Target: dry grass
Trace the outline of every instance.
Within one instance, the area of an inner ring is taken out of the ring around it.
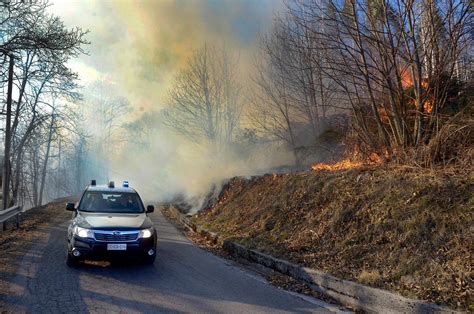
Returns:
[[[401,165],[411,165],[419,168],[432,169],[438,169],[456,171],[467,169],[472,169],[474,166],[474,119],[460,116],[459,118],[453,118],[450,122],[443,125],[434,137],[430,140],[428,144],[410,148],[404,148],[396,150],[392,153],[391,160]]]
[[[291,261],[328,272],[345,279],[354,280],[398,292],[404,295],[467,310],[474,310],[472,297],[473,283],[472,260],[473,245],[474,173],[472,168],[466,168],[464,173],[458,170],[448,173],[434,169],[428,170],[415,167],[391,167],[363,168],[339,171],[321,171],[293,174],[263,176],[249,180],[238,178],[231,180],[214,206],[194,219],[209,229],[243,244]]]
[[[432,167],[438,165],[447,165],[454,164],[465,167],[472,167],[474,158],[474,120],[470,119],[466,120],[454,121],[443,126],[437,134],[421,152],[421,162],[426,166]]]
[[[363,270],[359,275],[358,277],[358,281],[363,284],[375,286],[379,284],[381,281],[381,276],[378,270],[374,270],[370,271]]]

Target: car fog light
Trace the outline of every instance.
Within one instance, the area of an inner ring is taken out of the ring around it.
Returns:
[[[148,252],[148,255],[151,256],[156,252],[152,249],[151,248]]]
[[[73,250],[72,254],[76,257],[79,257],[81,255],[80,251],[76,250]]]

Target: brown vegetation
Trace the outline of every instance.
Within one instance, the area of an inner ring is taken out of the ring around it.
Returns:
[[[409,297],[417,298],[473,311],[472,290],[472,217],[474,205],[474,174],[472,166],[463,170],[455,167],[449,175],[444,171],[395,166],[373,166],[346,170],[305,172],[296,174],[268,175],[251,179],[234,178],[225,187],[218,201],[211,207],[196,216],[195,221],[209,229],[252,248],[301,264],[328,272],[339,277],[395,291]]]

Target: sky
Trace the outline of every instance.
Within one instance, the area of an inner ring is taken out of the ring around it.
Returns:
[[[240,62],[241,75],[245,77],[248,69],[252,67],[259,35],[267,31],[275,14],[282,5],[280,0],[144,0],[140,1],[122,0],[53,0],[49,11],[60,16],[68,27],[79,27],[90,30],[87,39],[92,43],[86,48],[89,54],[71,62],[71,67],[78,72],[84,85],[95,80],[103,80],[115,86],[114,90],[118,90],[129,100],[133,107],[139,111],[163,108],[166,92],[170,87],[177,71],[183,66],[193,50],[200,47],[205,43],[226,48],[236,55]]]

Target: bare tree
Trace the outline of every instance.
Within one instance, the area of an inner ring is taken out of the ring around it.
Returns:
[[[174,86],[169,92],[168,102],[170,107],[164,113],[164,123],[178,133],[192,140],[207,141],[213,144],[218,151],[232,143],[235,131],[238,126],[243,106],[240,93],[241,87],[237,80],[236,63],[225,50],[220,51],[205,44],[203,47],[195,51],[184,69],[177,75]]]
[[[425,143],[436,133],[442,112],[449,104],[447,95],[457,88],[455,69],[459,63],[460,56],[465,54],[472,41],[469,25],[472,14],[472,7],[468,1],[445,0],[441,1],[421,0],[399,1],[374,0],[368,1],[347,0],[342,2],[337,1],[297,0],[287,2],[288,9],[296,24],[307,32],[309,37],[319,43],[314,49],[323,55],[322,70],[343,92],[341,101],[350,105],[353,111],[353,121],[359,137],[366,146],[368,151],[376,151],[382,154],[403,148]],[[374,129],[379,136],[373,137]],[[306,45],[295,42],[296,46]]]
[[[48,5],[47,1],[1,2],[0,7],[0,51],[14,56],[15,64],[14,86],[18,91],[14,104],[11,134],[6,136],[11,137],[12,149],[12,171],[14,175],[11,187],[14,202],[20,202],[19,198],[27,195],[36,204],[41,201],[44,187],[45,175],[49,151],[42,160],[42,145],[50,146],[50,141],[42,141],[46,124],[56,113],[51,107],[51,100],[53,96],[68,100],[76,100],[79,95],[76,91],[76,83],[77,75],[71,71],[66,65],[69,59],[83,53],[82,45],[87,43],[84,39],[85,32],[80,29],[67,30],[59,18],[48,14],[46,10]],[[4,74],[5,61],[1,69]],[[2,80],[1,85],[5,84],[7,80]],[[4,156],[8,161],[11,156]]]
[[[269,35],[263,37],[261,41],[261,49],[260,62],[257,66],[259,72],[254,78],[257,88],[254,98],[251,119],[262,131],[271,137],[283,140],[292,150],[297,164],[301,162],[306,150],[313,150],[317,145],[318,136],[327,129],[329,116],[336,113],[341,109],[334,105],[336,86],[325,72],[323,68],[326,61],[322,52],[319,48],[321,40],[310,30],[318,26],[312,21],[302,20],[299,12],[293,6],[287,14],[277,19],[272,31]]]
[[[252,108],[250,110],[249,118],[255,126],[263,132],[271,137],[281,140],[288,144],[294,155],[295,163],[299,164],[300,160],[297,153],[297,142],[294,127],[297,119],[298,111],[293,103],[290,95],[291,91],[292,78],[288,74],[288,69],[284,61],[292,57],[288,48],[287,34],[284,29],[276,28],[273,34],[267,37],[262,40],[262,52],[260,61],[257,65],[257,74],[254,80],[257,87],[253,94]]]

